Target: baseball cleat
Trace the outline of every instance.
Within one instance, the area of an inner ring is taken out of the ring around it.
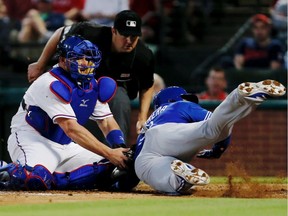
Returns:
[[[261,81],[257,83],[250,82],[246,82],[242,83],[238,86],[238,92],[246,98],[253,101],[261,102],[270,97],[278,97],[283,96],[286,92],[286,88],[280,82],[273,80],[268,80],[270,79],[262,81]]]
[[[205,185],[209,183],[210,182],[210,178],[208,174],[202,170],[194,167],[191,165],[183,162],[179,160],[174,160],[171,164],[171,168],[172,170],[175,174],[183,179],[190,184],[195,185]]]

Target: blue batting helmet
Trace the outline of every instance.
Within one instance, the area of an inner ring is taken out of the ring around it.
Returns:
[[[198,98],[196,95],[189,93],[184,89],[180,87],[176,86],[170,86],[160,91],[154,96],[153,101],[154,109],[156,109],[164,104],[170,103],[178,101],[182,101],[183,99],[196,103],[198,103]]]
[[[71,77],[78,82],[86,84],[90,82],[90,80],[94,77],[95,73],[95,69],[99,67],[101,60],[101,53],[96,45],[89,41],[84,39],[79,36],[70,36],[61,41],[58,47],[58,51],[59,55],[64,57],[67,59],[66,63],[70,69]],[[85,65],[81,65],[81,59],[85,59],[89,63]]]

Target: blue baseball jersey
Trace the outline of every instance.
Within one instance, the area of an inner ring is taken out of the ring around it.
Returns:
[[[186,101],[179,101],[172,103],[164,104],[154,111],[150,116],[146,122],[140,134],[137,139],[137,145],[135,153],[135,159],[140,152],[143,146],[145,139],[145,132],[149,129],[153,127],[167,123],[190,123],[202,121],[208,119],[211,115],[213,113],[203,108],[198,104],[192,102]]]

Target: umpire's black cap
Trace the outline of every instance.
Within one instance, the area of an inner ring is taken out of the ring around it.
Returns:
[[[141,27],[142,23],[141,19],[137,13],[131,10],[125,10],[118,13],[115,18],[114,24],[114,28],[117,29],[120,34],[126,36],[140,36],[142,35],[141,31]]]

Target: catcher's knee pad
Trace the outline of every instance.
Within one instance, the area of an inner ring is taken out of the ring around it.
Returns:
[[[41,165],[37,165],[32,168],[30,166],[29,169],[26,165],[28,171],[30,171],[27,177],[25,184],[26,188],[30,190],[44,190],[51,189],[51,188],[54,183],[54,178],[53,176],[47,168]]]
[[[58,173],[54,172],[54,175],[53,173],[55,179],[56,189],[87,189],[98,188],[98,186],[99,182],[106,181],[104,180],[105,176],[110,176],[110,174],[112,170],[112,164],[108,161],[106,161],[106,160],[101,162],[92,164],[85,165],[74,170],[70,172],[62,173]]]
[[[46,190],[51,188],[51,185],[54,180],[52,175],[44,166],[40,165],[36,165],[35,167],[23,166],[19,164],[13,163],[12,163],[8,165],[7,170],[10,176],[10,185],[11,189],[22,190],[20,189],[37,190]]]

